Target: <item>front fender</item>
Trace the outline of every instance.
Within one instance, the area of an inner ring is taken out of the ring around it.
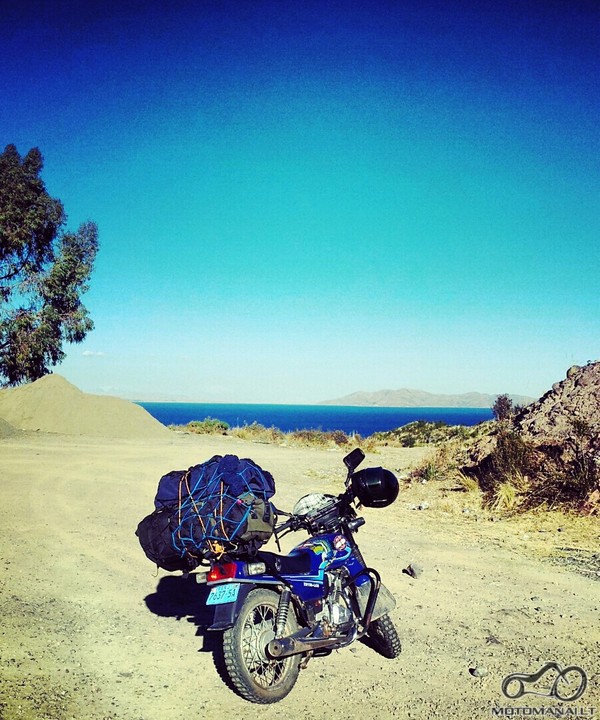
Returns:
[[[214,614],[212,624],[205,629],[208,631],[222,631],[231,628],[235,623],[240,612],[242,606],[248,595],[257,585],[250,583],[241,583],[236,600],[229,603],[223,603],[218,605],[214,605]]]

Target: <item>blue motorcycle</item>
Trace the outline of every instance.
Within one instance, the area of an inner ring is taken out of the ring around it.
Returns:
[[[344,491],[341,495],[308,494],[297,502],[291,514],[278,511],[278,515],[288,518],[276,527],[275,534],[280,551],[279,538],[290,532],[306,530],[310,537],[285,555],[259,550],[252,558],[214,560],[205,578],[210,590],[205,603],[214,609],[214,618],[209,630],[222,632],[222,660],[226,677],[235,691],[248,701],[265,704],[279,701],[291,691],[301,671],[312,657],[326,655],[362,638],[386,658],[396,658],[401,650],[401,643],[389,613],[395,606],[394,598],[381,582],[379,573],[367,565],[353,536],[366,521],[357,515],[355,506],[382,508],[394,502],[398,494],[398,481],[391,471],[379,468],[356,469],[366,455],[357,448],[343,459],[348,471]]]

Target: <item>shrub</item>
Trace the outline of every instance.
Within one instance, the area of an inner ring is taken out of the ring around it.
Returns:
[[[335,444],[340,446],[349,444],[349,438],[345,432],[339,430],[335,430],[328,433],[329,437]]]
[[[232,430],[232,434],[240,438],[254,442],[259,442],[271,444],[279,444],[283,442],[285,438],[285,434],[280,430],[273,426],[268,428],[257,422],[252,423],[241,427],[237,427]]]
[[[326,431],[311,429],[302,429],[288,433],[288,437],[292,444],[315,445],[325,447],[333,445],[338,446],[348,445],[349,441],[349,436],[341,430],[330,431]]]
[[[441,420],[433,422],[418,420],[390,431],[374,433],[371,437],[376,444],[406,447],[437,445],[454,440],[466,441],[478,437],[484,432],[484,422],[474,426],[459,426],[449,425]]]
[[[465,492],[469,493],[478,492],[479,490],[479,485],[476,480],[472,477],[464,473],[457,469],[456,476],[456,480],[459,488]]]
[[[600,487],[600,468],[599,461],[590,445],[590,441],[593,437],[593,432],[589,424],[583,420],[575,419],[572,424],[574,434],[566,443],[569,451],[566,462],[552,464],[547,462],[546,476],[536,489],[535,497],[538,502],[542,502],[552,507],[559,505],[575,507],[585,501],[594,490]]]
[[[500,481],[495,485],[487,497],[487,503],[492,510],[497,511],[505,510],[510,511],[518,509],[522,506],[526,507],[531,485],[529,477],[515,470],[511,475]]]
[[[557,507],[572,508],[581,504],[600,483],[600,469],[589,445],[589,427],[585,421],[574,421],[573,434],[561,447],[549,446],[535,447],[516,432],[504,427],[497,434],[495,447],[487,458],[474,470],[486,497],[486,504],[496,510],[519,510],[524,511],[545,506],[551,508]]]
[[[458,473],[455,457],[454,448],[448,444],[444,444],[438,448],[433,456],[427,459],[411,473],[411,477],[420,480],[424,482],[446,480],[453,478]]]
[[[534,465],[533,448],[521,436],[514,432],[510,431],[501,431],[498,436],[497,443],[492,455],[492,471],[496,477],[503,480],[518,476],[526,475],[532,470]]]
[[[224,421],[208,417],[201,421],[191,421],[184,427],[190,432],[200,434],[226,434],[230,427],[228,423]]]
[[[313,446],[325,448],[330,447],[340,447],[345,446],[352,442],[363,447],[364,450],[372,449],[372,445],[367,438],[366,442],[358,435],[349,436],[344,432],[339,430],[329,431],[324,431],[316,429],[301,429],[289,432],[284,432],[275,427],[268,428],[256,422],[251,424],[231,429],[231,433],[237,437],[254,442],[273,444],[283,444],[301,446]]]
[[[321,431],[312,429],[299,429],[289,433],[288,435],[290,440],[295,443],[299,444],[323,446],[327,444],[326,434]]]
[[[517,501],[517,495],[515,487],[511,482],[507,480],[498,484],[494,489],[494,491],[489,502],[490,508],[496,512],[504,510],[511,510],[514,508]]]

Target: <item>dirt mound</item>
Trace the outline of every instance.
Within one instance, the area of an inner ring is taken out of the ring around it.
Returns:
[[[19,430],[5,420],[0,417],[0,438],[13,437],[21,433]]]
[[[600,361],[582,367],[574,366],[569,369],[564,380],[554,384],[552,388],[538,400],[522,410],[509,422],[498,423],[489,435],[477,443],[469,452],[469,457],[463,469],[466,473],[477,478],[482,489],[493,494],[501,484],[511,483],[530,506],[544,502],[573,504],[585,500],[600,484]]]
[[[138,439],[168,436],[170,431],[139,406],[119,398],[86,394],[58,375],[52,374],[24,386],[0,391],[0,419],[16,428],[61,434]],[[3,431],[0,425],[0,437]]]

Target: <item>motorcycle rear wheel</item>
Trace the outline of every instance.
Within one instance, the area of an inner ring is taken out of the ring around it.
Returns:
[[[234,626],[223,633],[223,658],[227,674],[234,689],[244,698],[252,702],[264,704],[273,703],[282,699],[291,691],[299,675],[301,656],[297,655],[275,659],[269,656],[266,649],[268,644],[274,637],[279,595],[271,590],[259,588],[249,592]],[[285,633],[290,634],[296,631],[298,627],[293,608],[290,607]]]
[[[386,614],[376,620],[372,621],[369,627],[367,634],[375,650],[383,656],[389,659],[393,659],[399,656],[401,652],[401,642],[396,629],[390,617]]]

